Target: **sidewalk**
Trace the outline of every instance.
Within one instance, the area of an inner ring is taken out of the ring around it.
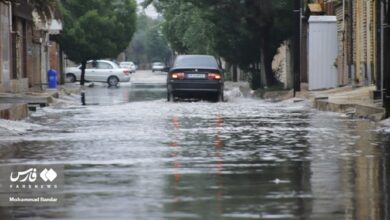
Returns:
[[[385,109],[381,107],[381,103],[375,102],[372,95],[375,90],[375,86],[356,88],[352,88],[352,85],[343,87],[321,91],[312,91],[308,92],[309,98],[312,102],[314,107],[319,110],[324,111],[329,111],[345,113],[352,117],[366,118],[375,121],[380,121],[385,119]]]
[[[21,120],[28,117],[28,113],[29,109],[33,109],[37,107],[43,107],[48,105],[53,102],[53,98],[59,98],[59,93],[55,90],[49,90],[39,93],[32,92],[22,93],[12,94],[14,93],[0,93],[0,119],[15,120]]]
[[[377,88],[374,86],[369,86],[357,88],[353,88],[352,86],[346,86],[338,88],[318,91],[309,91],[304,88],[308,86],[303,85],[303,90],[297,93],[295,99],[293,96],[293,91],[291,90],[274,91],[270,90],[266,91],[262,90],[255,91],[239,88],[243,94],[251,94],[248,96],[253,96],[276,101],[290,100],[299,101],[307,100],[311,103],[313,107],[321,111],[325,111],[338,112],[346,114],[352,118],[364,118],[376,121],[380,121],[385,119],[385,110],[381,105],[380,101],[375,101],[373,97],[373,92]],[[249,85],[243,88],[249,87]]]

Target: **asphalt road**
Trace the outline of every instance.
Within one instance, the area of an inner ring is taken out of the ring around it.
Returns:
[[[85,91],[85,106],[81,105],[81,98],[78,94],[67,97],[55,105],[35,112],[22,126],[30,126],[24,134],[1,135],[0,154],[3,158],[0,163],[0,168],[8,164],[56,164],[64,167],[64,187],[59,191],[64,197],[64,205],[50,207],[32,207],[0,208],[0,219],[319,219],[389,219],[389,196],[389,175],[389,137],[376,130],[374,125],[364,120],[351,120],[336,114],[314,111],[308,104],[285,102],[277,103],[242,97],[235,87],[226,92],[227,102],[215,103],[205,102],[166,102],[165,74],[140,71],[132,76],[131,83],[123,83],[117,88],[109,88],[103,84],[96,84]]]

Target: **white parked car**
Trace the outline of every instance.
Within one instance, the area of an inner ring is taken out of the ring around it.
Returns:
[[[136,71],[136,67],[134,63],[129,61],[125,61],[127,62],[120,62],[119,65],[121,68],[125,68],[130,70],[131,73],[134,73]]]
[[[85,73],[85,81],[90,82],[107,82],[111,86],[117,86],[119,82],[130,82],[130,70],[125,68],[121,68],[115,63],[110,61],[104,60],[97,60],[95,61],[88,61],[86,66]],[[81,77],[81,66],[75,67],[66,68],[65,71],[67,82],[73,82],[80,81]]]
[[[156,62],[152,64],[152,72],[158,71],[162,71],[165,67],[166,66],[162,63],[160,62]]]

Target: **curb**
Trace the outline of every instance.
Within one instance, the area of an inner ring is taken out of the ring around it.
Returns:
[[[33,109],[37,107],[37,106],[42,107],[48,106],[51,103],[53,103],[53,99],[59,97],[59,92],[55,91],[46,91],[48,92],[40,93],[13,94],[5,93],[0,94],[0,119],[13,120],[17,121],[18,120],[22,120],[28,117],[30,108]]]
[[[28,105],[25,103],[19,103],[15,104],[0,104],[0,117],[1,119],[12,120],[21,120],[27,117],[28,117]]]
[[[365,118],[375,121],[380,121],[384,119],[385,119],[386,113],[384,108],[365,105],[359,104],[353,104],[351,103],[347,104],[343,104],[331,102],[327,100],[324,99],[326,98],[316,98],[314,101],[314,107],[319,110],[322,111],[326,111],[344,113],[352,117]]]

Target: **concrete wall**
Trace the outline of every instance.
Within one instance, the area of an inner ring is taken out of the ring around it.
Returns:
[[[293,82],[292,61],[292,55],[290,47],[290,42],[286,41],[278,48],[278,52],[275,56],[272,63],[272,68],[275,74],[277,79],[284,84],[284,89],[289,89],[293,88]]]
[[[23,78],[19,79],[15,79],[11,80],[11,89],[10,89],[12,93],[21,93],[28,92],[29,90],[29,85],[28,87],[29,81],[29,79],[27,78]]]

